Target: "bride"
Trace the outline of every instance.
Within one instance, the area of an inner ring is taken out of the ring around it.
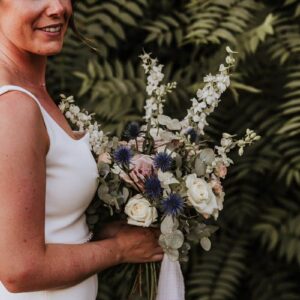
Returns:
[[[158,232],[150,229],[112,223],[107,226],[92,240],[86,223],[84,211],[92,200],[97,188],[97,165],[90,151],[88,133],[81,136],[72,131],[65,118],[47,92],[45,81],[45,73],[47,56],[59,53],[62,48],[64,36],[68,27],[75,28],[72,15],[75,0],[0,0],[0,177],[0,299],[11,300],[95,300],[98,286],[97,273],[112,266],[126,262],[134,263],[141,262],[160,261],[164,255],[158,244]]]

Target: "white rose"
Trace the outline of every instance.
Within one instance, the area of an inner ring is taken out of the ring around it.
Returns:
[[[216,197],[212,190],[211,186],[204,180],[200,178],[197,178],[196,174],[189,174],[186,179],[186,185],[188,189],[187,192],[188,199],[192,206],[200,213],[206,218],[207,218],[214,213],[215,209],[218,209],[218,205]]]
[[[168,172],[163,172],[159,169],[157,174],[158,176],[158,178],[161,183],[163,187],[164,188],[165,188],[171,184],[175,184],[180,182],[174,177],[173,173],[166,171]]]
[[[155,207],[151,206],[150,202],[146,199],[140,194],[138,194],[131,198],[130,198],[125,207],[125,212],[128,216],[128,224],[146,227],[148,227],[154,222],[155,222],[158,216],[157,211]]]

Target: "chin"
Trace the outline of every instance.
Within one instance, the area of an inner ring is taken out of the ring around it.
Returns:
[[[37,49],[39,50],[32,52],[38,55],[45,56],[51,56],[59,54],[62,50],[62,46],[58,46],[56,47],[52,47],[40,49]]]

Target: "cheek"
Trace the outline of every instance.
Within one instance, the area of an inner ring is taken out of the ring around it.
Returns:
[[[18,14],[18,18],[6,17],[1,24],[1,29],[4,35],[15,44],[24,44],[24,39],[26,42],[26,36],[28,39],[28,37],[30,26],[26,17],[27,16],[19,15]]]
[[[38,17],[40,13],[40,9],[38,6],[32,7],[28,7],[25,9],[22,5],[14,7],[10,7],[9,10],[5,14],[1,14],[1,30],[5,36],[15,44],[18,45],[23,45],[32,39],[33,30],[33,23]]]

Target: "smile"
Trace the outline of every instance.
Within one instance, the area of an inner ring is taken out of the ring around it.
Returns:
[[[41,28],[38,29],[41,30],[45,32],[52,33],[57,33],[61,32],[62,28],[62,25],[50,25],[52,26],[48,26]]]
[[[58,32],[62,29],[61,28],[60,26],[56,27],[50,27],[42,29],[43,31],[50,32]]]

